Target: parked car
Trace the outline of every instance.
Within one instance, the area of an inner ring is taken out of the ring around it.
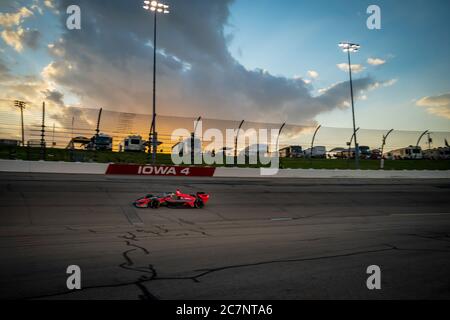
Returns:
[[[327,154],[327,151],[325,146],[315,146],[315,147],[307,149],[304,152],[304,156],[307,158],[321,158],[325,159]]]

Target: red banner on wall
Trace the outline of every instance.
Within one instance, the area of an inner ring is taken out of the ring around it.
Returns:
[[[107,169],[106,174],[113,175],[132,175],[165,176],[196,176],[211,177],[214,175],[215,169],[214,167],[189,167],[175,166],[153,165],[137,165],[115,164],[110,164]]]

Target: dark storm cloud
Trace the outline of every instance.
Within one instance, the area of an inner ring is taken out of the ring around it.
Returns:
[[[9,69],[1,58],[0,59],[0,82],[2,82],[6,80],[9,80],[11,75],[10,73],[10,69]]]
[[[340,106],[348,99],[348,83],[339,84],[325,91],[318,97],[313,97],[310,90],[301,79],[291,79],[273,75],[263,70],[247,70],[234,59],[228,50],[229,37],[223,32],[230,14],[229,7],[233,0],[173,0],[168,2],[171,6],[171,14],[158,17],[158,101],[158,110],[160,114],[189,116],[200,115],[211,118],[244,119],[275,122],[288,120],[293,123],[308,122],[321,112],[328,111]],[[151,13],[143,10],[141,1],[60,0],[57,4],[60,12],[65,12],[68,5],[76,4],[80,6],[82,14],[82,30],[64,32],[62,39],[50,49],[56,59],[50,77],[79,96],[85,107],[101,107],[122,112],[149,112],[152,95],[151,87],[153,18]],[[356,81],[357,91],[369,89],[375,82],[370,77]],[[61,22],[65,25],[66,16],[62,15]]]
[[[349,100],[349,90],[350,90],[348,82],[343,82],[335,85],[325,90],[323,94],[316,98],[325,106],[330,106],[334,105],[341,108],[343,104]],[[355,96],[361,96],[365,90],[367,90],[386,83],[378,83],[373,78],[368,77],[353,80],[353,84]]]
[[[54,90],[47,90],[42,93],[45,95],[45,99],[52,102],[58,106],[64,106],[64,102],[63,100],[64,96],[61,92]]]
[[[25,30],[22,37],[22,43],[26,46],[30,48],[35,50],[36,49],[39,47],[39,41],[41,37],[41,33],[37,30],[33,29],[34,30]]]
[[[96,115],[92,114],[91,110],[87,110],[78,108],[65,107],[67,108],[59,109],[60,113],[51,113],[48,118],[57,122],[60,127],[67,128],[72,128],[72,122],[73,124],[73,128],[75,128],[74,134],[79,136],[84,135],[89,135],[94,133],[95,123],[92,119],[95,119]],[[90,132],[85,130],[87,129],[92,131]]]

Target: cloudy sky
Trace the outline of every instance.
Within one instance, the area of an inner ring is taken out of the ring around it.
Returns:
[[[446,0],[393,0],[389,1],[333,0],[170,0],[171,14],[158,17],[158,113],[164,115],[196,116],[237,120],[243,119],[276,123],[283,121],[293,124],[320,124],[333,127],[352,127],[349,105],[348,68],[345,55],[336,45],[341,41],[353,41],[361,44],[361,51],[352,56],[355,81],[357,123],[361,128],[450,131],[450,52],[448,15],[450,2]],[[153,16],[143,9],[141,0],[0,0],[0,100],[4,103],[14,99],[22,99],[38,105],[44,99],[55,112],[64,112],[66,106],[77,106],[125,112],[150,113],[152,93]],[[371,4],[379,4],[382,15],[382,30],[370,30],[366,27],[367,7]],[[71,3],[81,7],[81,30],[68,30],[66,9]]]

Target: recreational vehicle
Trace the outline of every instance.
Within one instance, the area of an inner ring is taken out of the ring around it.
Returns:
[[[389,152],[395,160],[396,159],[404,160],[417,159],[423,159],[423,155],[422,150],[420,146],[409,146],[409,147],[393,150]]]

